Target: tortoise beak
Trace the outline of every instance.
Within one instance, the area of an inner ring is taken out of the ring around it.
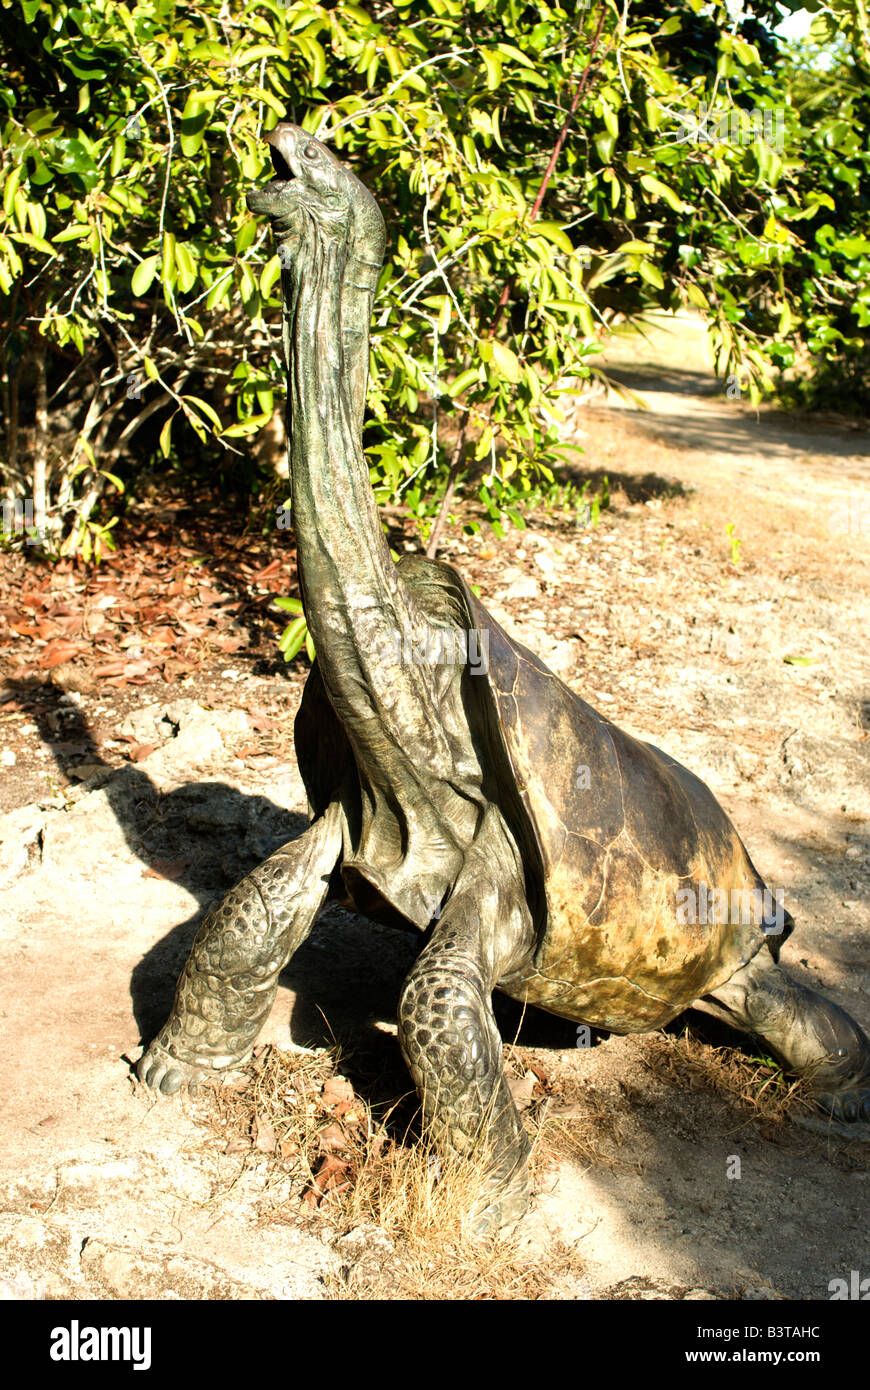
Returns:
[[[259,186],[248,193],[246,201],[250,211],[256,214],[275,215],[279,209],[279,200],[296,179],[291,166],[302,133],[298,127],[288,122],[282,122],[275,127],[266,138],[275,175],[268,183]]]

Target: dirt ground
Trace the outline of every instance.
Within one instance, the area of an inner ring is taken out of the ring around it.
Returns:
[[[198,922],[210,902],[304,824],[304,797],[292,750],[292,723],[306,669],[304,656],[285,672],[242,645],[185,675],[183,658],[169,681],[118,689],[98,680],[28,683],[8,663],[0,727],[0,1001],[4,1135],[0,1157],[0,1293],[20,1298],[306,1298],[410,1296],[386,1277],[398,1257],[393,1237],[369,1222],[347,1230],[327,1203],[306,1206],[275,1158],[275,1143],[220,1136],[212,1097],[155,1100],[132,1080],[132,1065],[163,1020]],[[612,500],[596,528],[553,508],[500,544],[450,528],[443,553],[462,568],[494,615],[605,715],[673,754],[707,781],[732,817],[768,885],[783,886],[798,927],[782,956],[793,976],[832,995],[870,1031],[870,581],[870,437],[841,423],[791,418],[729,399],[711,372],[696,321],[659,319],[646,342],[616,342],[605,367],[632,397],[612,393],[569,408],[564,431],[581,445],[576,478],[608,476]],[[598,1038],[579,1048],[575,1026],[501,1001],[499,1015],[517,1095],[539,1144],[532,1210],[510,1238],[514,1285],[477,1284],[475,1297],[828,1299],[831,1280],[870,1272],[867,1208],[870,1135],[774,1114],[722,1079],[764,1065],[729,1052],[736,1038],[702,1033],[687,1015],[664,1035]],[[262,1042],[316,1060],[339,1038],[342,1070],[364,1100],[408,1090],[395,1036],[395,999],[418,942],[333,909],[287,968]],[[544,1284],[522,1278],[547,1260],[555,1274]]]

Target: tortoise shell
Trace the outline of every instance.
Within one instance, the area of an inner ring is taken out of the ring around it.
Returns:
[[[775,956],[794,923],[782,913],[776,936],[765,932],[773,923],[758,910],[765,887],[731,821],[704,783],[664,752],[623,732],[588,705],[491,617],[451,565],[414,556],[400,562],[401,575],[433,622],[460,626],[463,612],[482,660],[463,671],[463,700],[472,732],[482,742],[489,798],[496,799],[522,850],[538,942],[533,961],[520,974],[498,981],[503,992],[559,1015],[621,1034],[659,1027],[724,982],[766,945]],[[315,670],[308,683],[297,723],[297,756],[315,814],[323,810],[346,775],[352,755]],[[391,908],[414,921],[398,875],[396,891],[355,843],[347,843],[343,870],[350,897],[361,912],[389,921]]]

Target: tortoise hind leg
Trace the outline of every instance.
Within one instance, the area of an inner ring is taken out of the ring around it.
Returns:
[[[170,1095],[186,1085],[193,1086],[211,1072],[224,1070],[245,1063],[275,998],[280,972],[308,935],[327,897],[330,877],[340,853],[342,841],[339,803],[335,803],[299,837],[278,850],[227,894],[217,907],[210,909],[202,923],[179,981],[169,1019],[138,1062],[137,1075],[151,1088]]]
[[[486,1176],[482,1195],[472,1215],[474,1235],[488,1235],[523,1215],[529,1202],[529,1143],[504,1076],[501,1039],[492,1010],[491,993],[497,981],[531,945],[532,927],[512,839],[506,833],[482,835],[469,853],[457,884],[431,937],[405,981],[399,1005],[399,1041],[420,1097],[425,1125],[442,1158],[468,1158],[482,1143],[486,1150]]]
[[[809,1079],[813,1099],[836,1119],[850,1122],[870,1120],[870,1041],[856,1022],[841,1008],[810,989],[791,980],[763,951],[697,1005],[727,1023],[762,1038],[787,1071]]]

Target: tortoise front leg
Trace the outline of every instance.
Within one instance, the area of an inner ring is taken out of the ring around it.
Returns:
[[[405,982],[399,1004],[399,1042],[422,1103],[424,1122],[441,1157],[466,1158],[482,1144],[488,1153],[485,1190],[473,1214],[473,1234],[488,1235],[524,1215],[530,1196],[529,1160],[531,1149],[504,1076],[501,1039],[491,1005],[492,990],[530,940],[531,924],[518,875],[494,884],[479,859],[466,867],[431,937]]]
[[[298,838],[279,849],[226,895],[220,904],[206,914],[178,983],[170,1018],[138,1062],[137,1075],[147,1085],[168,1095],[199,1081],[210,1072],[227,1070],[248,1060],[256,1038],[273,1004],[281,970],[307,937],[327,897],[330,877],[341,850],[340,806],[336,802]]]

